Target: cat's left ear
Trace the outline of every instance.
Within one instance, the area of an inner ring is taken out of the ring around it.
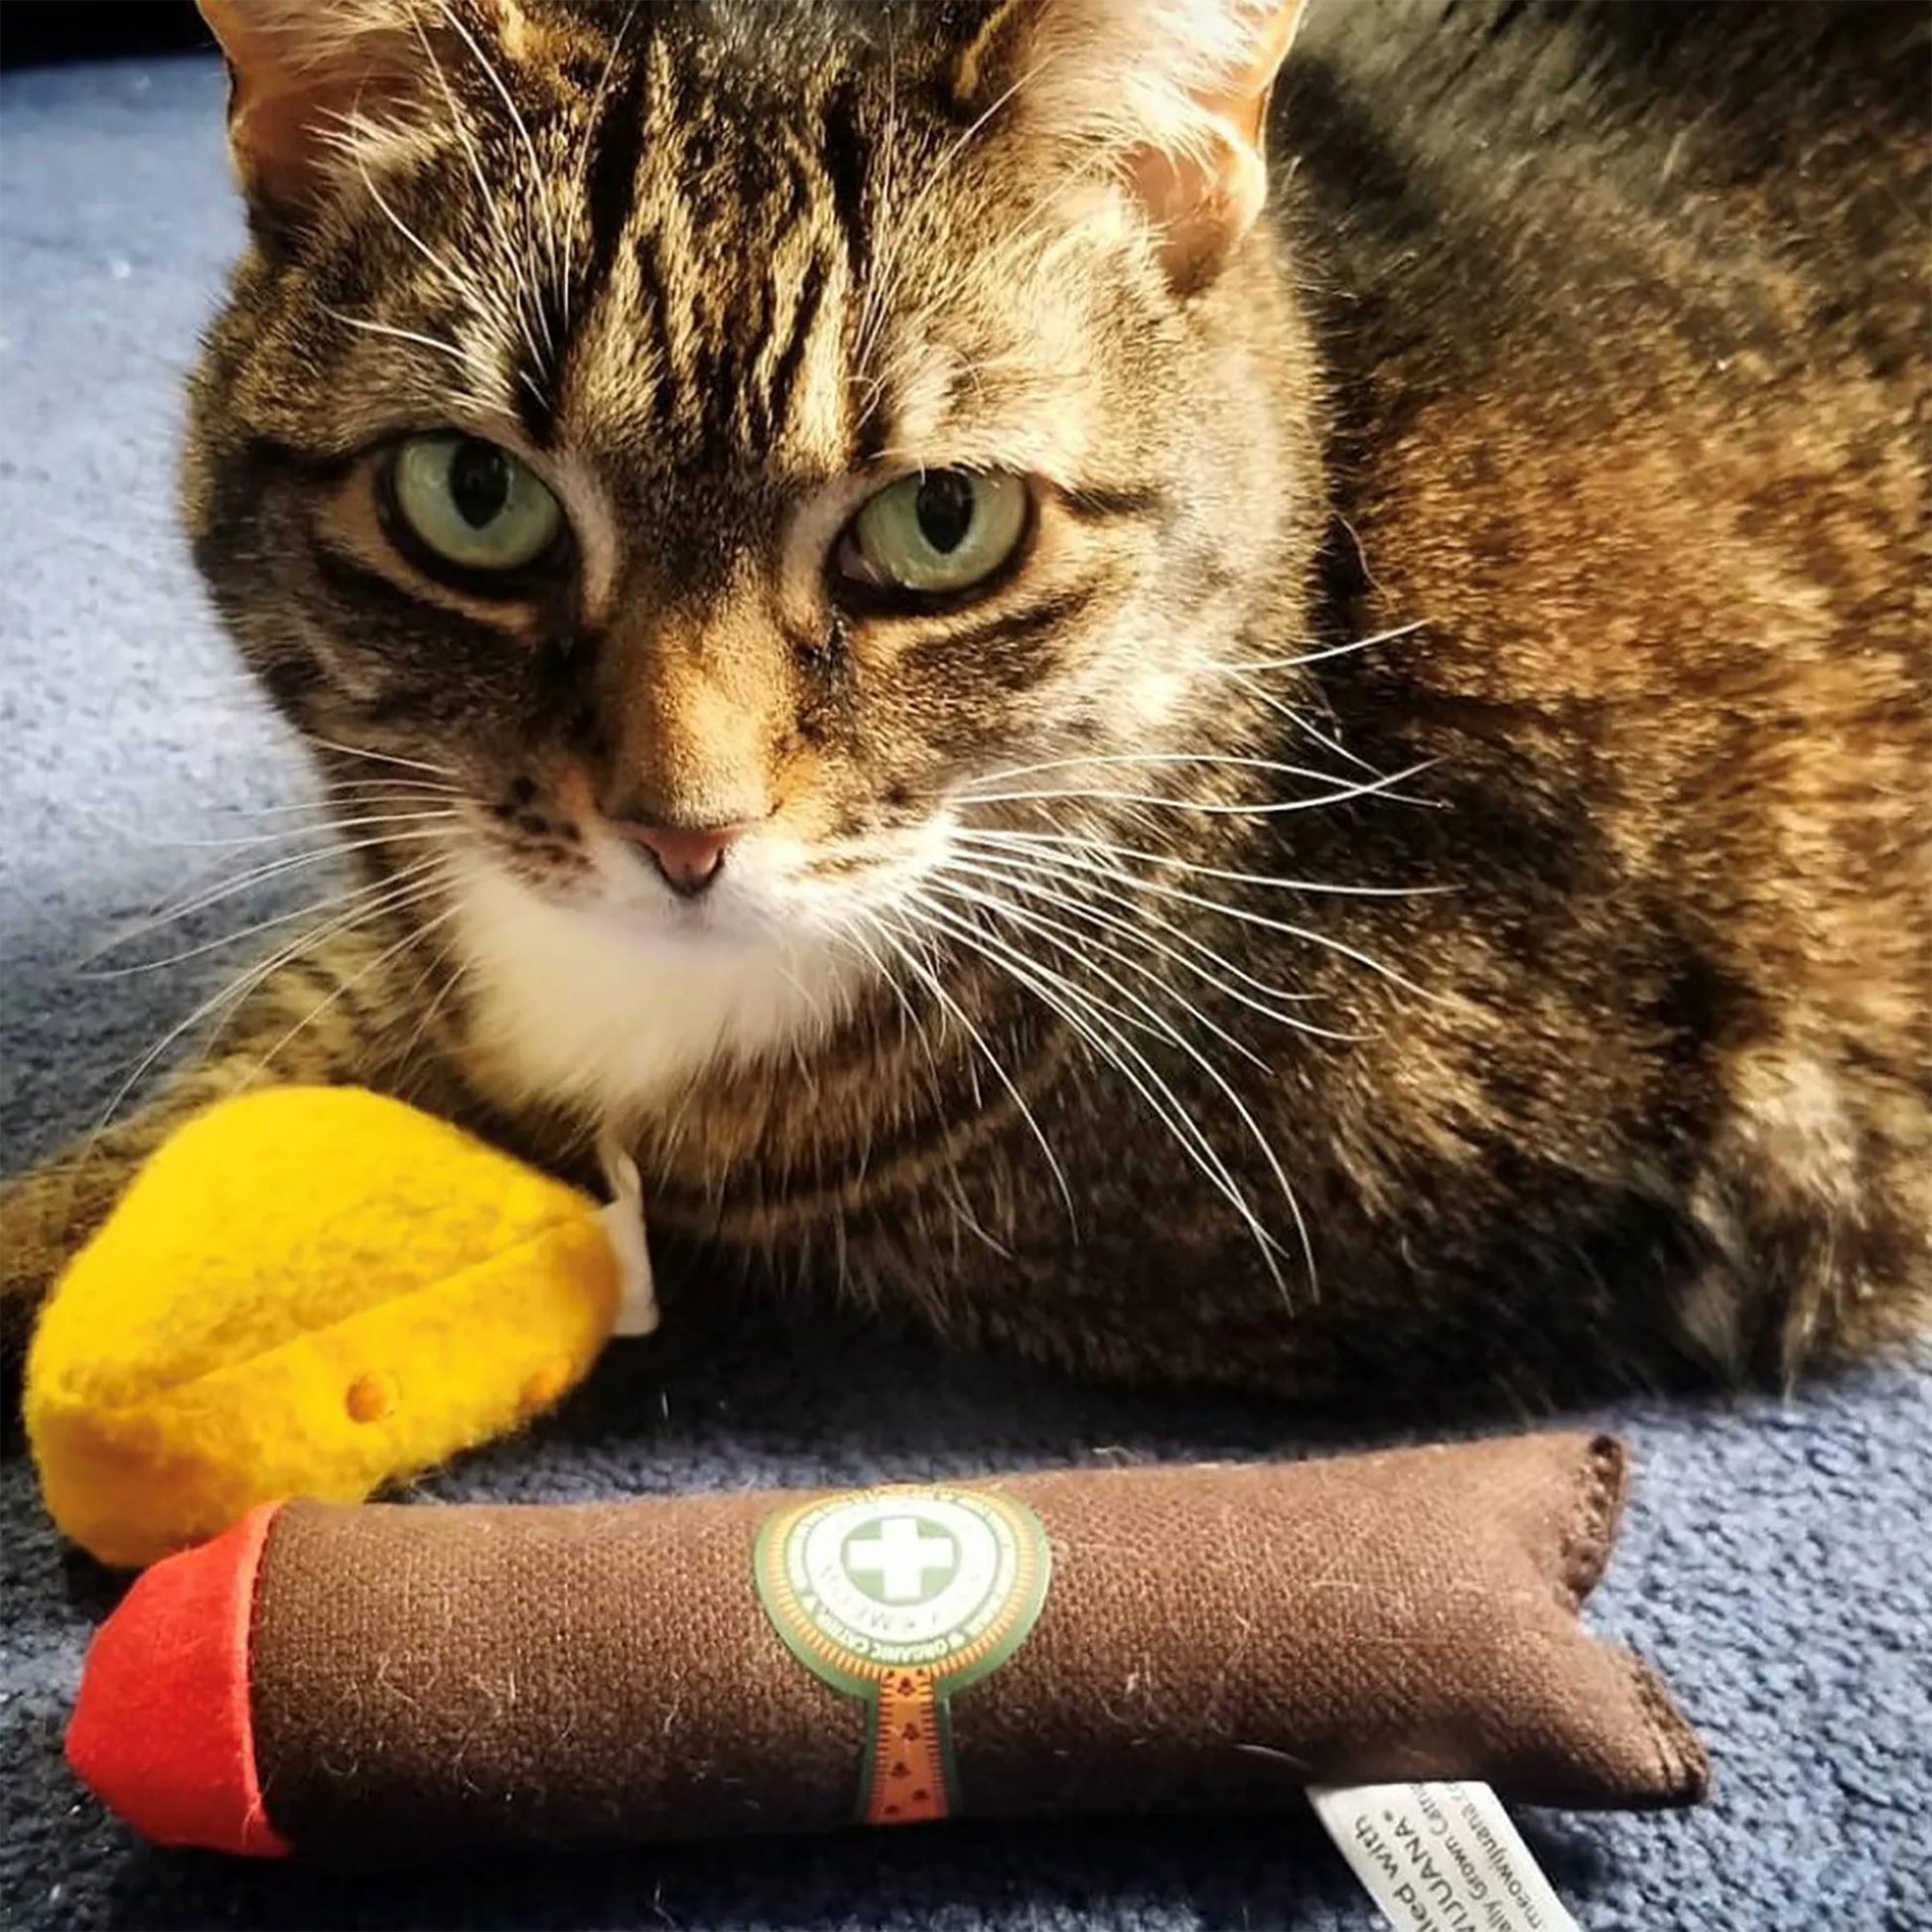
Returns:
[[[199,0],[200,11],[221,47],[229,70],[228,139],[237,174],[252,203],[283,220],[299,219],[332,177],[337,151],[331,144],[331,131],[355,114],[376,119],[419,86],[422,56],[404,0]]]
[[[961,108],[994,118],[1007,113],[1044,139],[1099,153],[1130,181],[1160,230],[1164,263],[1176,287],[1196,287],[1211,279],[1259,216],[1267,197],[1266,118],[1275,79],[1300,27],[1308,0],[1002,0],[960,56],[952,77]]]

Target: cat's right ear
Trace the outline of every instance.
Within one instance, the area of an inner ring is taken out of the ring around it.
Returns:
[[[1210,281],[1260,215],[1267,193],[1266,120],[1274,83],[1305,15],[1308,0],[994,0],[952,71],[956,105],[988,122],[1000,115],[1064,151],[1094,158],[1130,185],[1158,232],[1164,264],[1173,284],[1188,289]]]
[[[200,10],[222,50],[229,73],[228,130],[231,158],[249,202],[280,222],[296,222],[313,207],[339,164],[342,140],[357,120],[378,121],[415,87],[423,60],[421,45],[408,27],[406,0],[199,0]]]

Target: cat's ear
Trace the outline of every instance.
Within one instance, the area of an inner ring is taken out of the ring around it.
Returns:
[[[1131,182],[1160,230],[1166,268],[1178,287],[1209,281],[1259,215],[1266,198],[1265,123],[1274,82],[1306,11],[1307,0],[1002,0],[962,54],[954,70],[954,90],[963,108],[992,116],[1007,113],[1042,136],[1100,153]]]
[[[285,220],[301,216],[331,178],[344,127],[358,116],[377,121],[418,86],[423,63],[421,45],[409,25],[408,0],[199,0],[200,11],[221,47],[229,72],[228,126],[230,151],[243,187],[253,202]]]

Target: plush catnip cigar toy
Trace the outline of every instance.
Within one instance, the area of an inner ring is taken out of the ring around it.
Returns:
[[[1616,1527],[1624,1462],[1610,1440],[1552,1435],[1295,1464],[1089,1471],[819,1495],[734,1494],[595,1507],[267,1505],[210,1544],[150,1569],[96,1637],[68,1740],[71,1763],[107,1804],[153,1840],[246,1854],[387,1855],[514,1844],[562,1846],[935,1819],[1275,1806],[1309,1785],[1444,1778],[1486,1780],[1510,1798],[1583,1807],[1683,1805],[1705,1790],[1705,1754],[1649,1669],[1582,1628],[1576,1611],[1602,1571]]]

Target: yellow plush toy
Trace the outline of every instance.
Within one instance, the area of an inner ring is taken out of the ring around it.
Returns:
[[[655,1324],[633,1170],[614,1171],[621,1197],[609,1207],[401,1103],[356,1089],[272,1088],[230,1100],[190,1122],[153,1158],[104,1227],[70,1266],[42,1316],[29,1356],[23,1409],[48,1507],[62,1531],[104,1563],[135,1568],[220,1532],[260,1503],[299,1494],[347,1503],[502,1433],[552,1404],[583,1377],[615,1327],[637,1333]]]

